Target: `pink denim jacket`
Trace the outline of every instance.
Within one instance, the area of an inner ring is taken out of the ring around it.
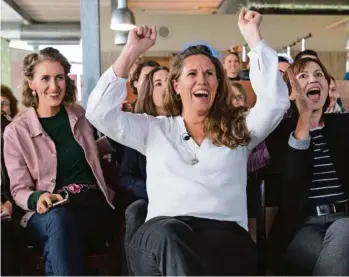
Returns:
[[[24,113],[15,118],[11,124],[6,127],[4,134],[4,154],[5,162],[10,180],[10,189],[14,200],[18,206],[26,211],[26,215],[22,218],[21,225],[25,227],[31,215],[36,211],[29,211],[27,203],[30,195],[37,190],[53,192],[55,187],[57,163],[55,144],[43,129],[34,108],[28,108]],[[83,108],[77,105],[65,105],[73,135],[76,140],[83,148],[88,164],[90,165],[99,186],[110,206],[114,208],[112,204],[114,193],[106,184],[103,175],[98,152],[91,125],[85,117],[85,112]]]

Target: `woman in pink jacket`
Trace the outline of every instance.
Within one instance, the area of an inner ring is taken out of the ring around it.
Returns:
[[[26,212],[21,221],[22,226],[26,226],[30,241],[34,246],[42,250],[45,263],[45,275],[85,275],[84,264],[86,252],[97,245],[104,244],[108,234],[108,223],[110,222],[113,193],[106,185],[103,176],[92,128],[86,118],[84,109],[75,104],[75,87],[68,75],[71,66],[65,57],[57,50],[53,48],[46,48],[37,53],[29,54],[24,60],[23,104],[28,108],[24,113],[16,118],[6,129],[4,136],[4,157],[10,180],[11,193],[17,205]]]

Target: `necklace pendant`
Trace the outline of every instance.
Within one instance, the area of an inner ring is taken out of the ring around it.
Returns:
[[[194,158],[192,161],[192,165],[196,165],[199,161],[198,159]]]

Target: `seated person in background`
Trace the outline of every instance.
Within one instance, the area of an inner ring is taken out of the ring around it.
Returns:
[[[15,119],[6,129],[4,135],[4,155],[10,181],[11,193],[16,204],[26,212],[21,221],[22,226],[26,228],[30,243],[43,252],[46,275],[85,275],[85,257],[91,246],[104,245],[111,228],[110,224],[111,220],[113,193],[105,184],[92,128],[85,117],[83,108],[75,104],[75,87],[73,82],[68,76],[71,66],[67,60],[58,50],[49,47],[42,50],[38,53],[33,53],[26,56],[24,60],[23,104],[27,107],[26,111]],[[69,202],[55,207],[54,203],[68,197]]]
[[[278,64],[279,70],[283,76],[284,75],[285,75],[288,68],[289,68],[290,64],[289,60],[288,60],[284,57],[283,56],[279,56],[278,59]]]
[[[130,71],[129,77],[131,86],[135,95],[140,98],[139,91],[145,79],[147,74],[153,69],[160,66],[158,63],[152,60],[146,61],[139,61],[139,57],[137,61],[133,65],[132,72]],[[108,141],[111,146],[114,150],[115,158],[119,164],[122,162],[124,153],[123,154],[124,149],[123,146],[108,137]],[[122,104],[121,109],[126,112],[133,112],[135,108],[137,100],[132,104],[125,100]]]
[[[329,113],[333,112],[336,113],[340,113],[344,112],[343,104],[339,94],[337,91],[336,82],[333,76],[330,76],[331,81],[330,83],[329,90],[330,104],[326,112]]]
[[[17,115],[18,111],[18,101],[11,90],[10,89],[10,88],[4,85],[1,85],[1,111],[4,116],[10,121]]]
[[[307,49],[305,50],[300,52],[295,56],[294,61],[296,61],[300,59],[307,58],[309,58],[319,60],[319,56],[317,52],[313,50],[309,49]]]
[[[246,92],[242,85],[238,83],[234,82],[233,81],[231,85],[232,93],[232,105],[237,108],[240,107],[244,107],[245,105],[246,96]]]
[[[146,156],[132,148],[124,147],[124,156],[120,168],[119,174],[120,178],[120,184],[121,188],[128,192],[127,207],[132,202],[131,207],[126,209],[125,216],[125,250],[127,261],[128,259],[128,245],[135,232],[145,221],[147,210],[147,204],[148,198],[146,186],[146,181],[147,177],[146,170]],[[166,115],[164,108],[164,98],[169,70],[165,67],[155,67],[146,76],[142,85],[139,90],[139,97],[136,104],[135,113],[146,114],[153,116],[162,116]]]
[[[223,66],[230,81],[237,81],[241,80],[240,76],[239,76],[241,64],[240,58],[238,54],[239,53],[233,52],[229,50],[227,55],[224,60]]]
[[[268,257],[270,261],[270,268],[277,274],[283,274],[278,267],[285,264],[291,268],[297,268],[317,276],[349,276],[349,217],[348,208],[349,186],[349,127],[349,114],[324,114],[330,102],[328,95],[330,82],[330,76],[321,61],[308,58],[297,60],[289,67],[295,75],[289,79],[295,96],[295,103],[291,106],[297,109],[292,117],[284,119],[278,127],[266,140],[272,163],[282,178],[282,194],[281,205],[270,232],[268,240]]]
[[[146,114],[153,116],[162,116],[166,115],[164,108],[164,102],[165,86],[167,82],[168,72],[168,68],[164,67],[154,67],[147,75],[144,80],[142,85],[139,90],[139,96],[135,108],[135,113]],[[120,186],[127,191],[131,192],[135,199],[143,199],[148,200],[146,189],[146,157],[138,151],[125,146],[123,158],[120,168]]]
[[[139,97],[139,91],[145,79],[147,74],[153,69],[160,66],[160,64],[155,61],[151,60],[147,60],[149,61],[145,61],[138,63],[131,75],[130,78],[130,83],[133,90],[133,93]]]
[[[13,276],[20,275],[20,270],[18,257],[19,253],[19,247],[16,235],[16,230],[11,220],[13,212],[13,200],[10,194],[9,180],[4,161],[3,148],[4,147],[3,140],[3,134],[6,126],[11,123],[11,116],[9,115],[15,116],[18,110],[17,105],[18,101],[14,96],[12,92],[7,86],[1,85],[1,276]]]
[[[137,230],[128,246],[130,256],[129,261],[134,275],[178,275],[182,276],[197,275],[255,275],[257,271],[257,254],[256,247],[247,231],[246,185],[247,179],[246,165],[249,152],[271,132],[278,125],[289,106],[287,86],[282,79],[277,67],[277,55],[262,38],[259,28],[262,17],[257,12],[242,10],[239,19],[240,30],[252,50],[250,54],[251,67],[250,72],[251,81],[257,95],[257,102],[247,115],[239,109],[234,108],[228,101],[229,93],[229,84],[221,64],[208,47],[200,45],[190,47],[175,55],[168,80],[168,89],[165,99],[165,111],[169,112],[170,117],[155,117],[144,114],[135,114],[122,112],[120,106],[126,96],[126,78],[135,58],[149,49],[155,42],[157,33],[155,27],[151,28],[144,26],[134,28],[129,33],[127,44],[113,66],[104,73],[89,98],[86,115],[90,122],[113,139],[144,154],[147,158],[147,189],[149,201],[146,222]]]

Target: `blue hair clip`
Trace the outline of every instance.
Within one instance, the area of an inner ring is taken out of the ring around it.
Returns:
[[[181,49],[180,53],[182,53],[189,48],[195,46],[203,45],[207,47],[210,52],[211,55],[216,58],[219,59],[221,55],[219,51],[214,48],[206,42],[204,41],[199,41],[201,40],[193,42],[184,44]]]

